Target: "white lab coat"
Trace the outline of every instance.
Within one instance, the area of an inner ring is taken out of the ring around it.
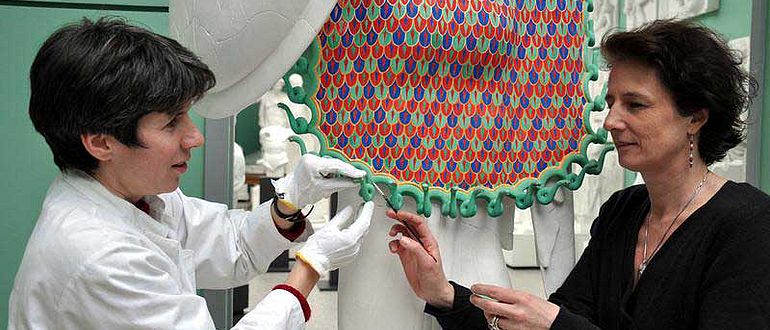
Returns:
[[[204,299],[196,295],[196,288],[217,289],[242,285],[256,275],[265,272],[271,261],[289,246],[290,242],[279,234],[269,214],[269,204],[262,205],[253,212],[230,210],[224,205],[185,196],[180,191],[144,198],[151,206],[151,217],[128,202],[112,194],[97,181],[81,171],[68,171],[57,178],[50,187],[37,223],[29,241],[11,293],[8,329],[215,329]],[[298,300],[285,290],[275,290],[268,294],[255,309],[246,315],[233,329],[304,329],[304,317]]]

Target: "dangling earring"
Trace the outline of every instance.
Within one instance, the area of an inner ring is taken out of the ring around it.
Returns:
[[[689,143],[689,157],[688,155],[689,167],[692,168],[693,166],[693,158],[694,142],[693,135],[688,133]]]

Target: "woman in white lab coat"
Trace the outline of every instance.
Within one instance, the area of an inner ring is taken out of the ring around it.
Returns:
[[[291,241],[308,239],[297,255],[299,259],[284,283],[278,285],[234,327],[241,329],[301,329],[311,314],[306,298],[321,273],[337,268],[355,257],[370,223],[372,204],[365,204],[356,220],[346,229],[340,228],[354,213],[348,207],[312,236],[301,209],[338,190],[355,187],[353,180],[366,174],[341,161],[304,155],[294,172],[273,183],[280,197],[249,212],[229,209],[224,205],[185,196],[178,188],[180,177],[187,169],[191,149],[201,146],[204,138],[188,116],[189,107],[216,83],[213,74],[196,56],[172,40],[112,18],[93,22],[85,19],[56,31],[40,48],[30,71],[31,93],[29,113],[36,130],[45,138],[62,173],[49,188],[38,222],[30,238],[11,294],[9,316],[9,329],[214,329],[205,301],[196,294],[196,288],[219,289],[242,285],[258,274],[264,272],[275,257],[288,248]]]

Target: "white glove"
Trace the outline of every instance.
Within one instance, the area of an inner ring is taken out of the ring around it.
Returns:
[[[317,273],[321,274],[338,268],[347,264],[353,260],[360,250],[364,237],[368,231],[370,225],[374,207],[374,203],[370,201],[363,204],[358,217],[346,230],[340,227],[352,216],[353,210],[350,206],[346,207],[317,232],[309,237],[304,246],[296,253],[297,257],[310,265]]]
[[[300,159],[294,171],[285,177],[272,181],[276,194],[284,193],[284,199],[300,209],[307,205],[316,203],[323,198],[329,197],[333,193],[360,185],[352,180],[366,177],[366,172],[358,169],[338,159],[330,158],[322,158],[312,154],[305,154]]]

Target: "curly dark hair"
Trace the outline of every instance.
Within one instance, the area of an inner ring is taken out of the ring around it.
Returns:
[[[191,52],[174,40],[126,23],[122,18],[104,17],[94,22],[86,18],[58,29],[43,43],[35,58],[30,71],[31,96],[28,112],[35,128],[45,139],[51,149],[55,163],[62,171],[72,168],[91,173],[98,168],[98,162],[84,147],[80,138],[82,134],[109,134],[129,147],[143,147],[136,135],[138,120],[153,111],[175,115],[200,97],[215,84],[214,73]]]
[[[610,67],[615,63],[628,60],[637,61],[656,70],[659,78],[672,95],[680,115],[689,116],[701,109],[706,109],[710,117],[701,129],[698,144],[700,155],[704,162],[709,165],[724,158],[728,150],[734,147],[743,140],[745,123],[741,118],[741,113],[746,110],[752,99],[756,94],[758,85],[755,79],[742,69],[740,54],[730,49],[719,35],[707,28],[688,21],[676,20],[656,20],[629,32],[621,31],[609,34],[604,37],[601,44],[601,52]]]

